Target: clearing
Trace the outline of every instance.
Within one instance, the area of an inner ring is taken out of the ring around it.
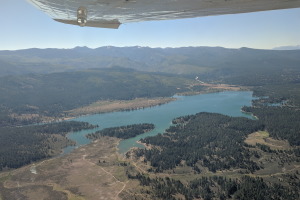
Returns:
[[[265,131],[260,131],[253,133],[248,135],[248,136],[245,141],[245,143],[255,146],[257,143],[268,146],[269,147],[273,150],[286,150],[291,148],[291,147],[288,142],[288,141],[281,140],[277,140],[270,137],[269,138],[269,133]]]

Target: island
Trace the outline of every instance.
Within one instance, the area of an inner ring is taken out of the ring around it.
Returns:
[[[124,139],[126,139],[134,137],[140,134],[148,132],[154,129],[154,124],[144,123],[140,124],[136,124],[124,126],[114,127],[110,128],[106,128],[104,129],[91,134],[87,134],[87,138],[95,140],[96,139],[98,139],[104,136],[114,137]]]

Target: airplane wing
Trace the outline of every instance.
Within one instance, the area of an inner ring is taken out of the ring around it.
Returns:
[[[118,28],[120,24],[134,22],[178,19],[185,18],[192,18],[196,17],[217,15],[241,13],[280,9],[295,8],[300,7],[300,0],[27,0],[41,10],[46,13],[55,20],[63,23],[83,26],[109,28]]]

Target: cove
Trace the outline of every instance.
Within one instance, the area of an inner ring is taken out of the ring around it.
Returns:
[[[170,126],[173,119],[180,116],[195,114],[199,112],[205,112],[218,113],[233,116],[241,116],[251,118],[251,115],[241,112],[241,107],[246,106],[250,106],[253,98],[251,91],[229,91],[227,92],[211,93],[192,96],[174,96],[178,100],[158,106],[137,110],[131,111],[115,112],[91,115],[79,117],[72,120],[88,122],[92,124],[99,125],[99,128],[92,130],[86,130],[68,134],[68,138],[75,141],[78,146],[84,145],[90,143],[90,140],[85,137],[86,134],[91,133],[104,128],[120,126],[141,123],[152,123],[155,125],[155,129],[150,132],[142,134],[133,138],[122,140],[118,147],[120,153],[126,153],[131,147],[139,147],[143,148],[143,146],[135,142],[140,139],[148,136],[152,136],[163,132]],[[66,147],[64,153],[70,152],[75,147]]]

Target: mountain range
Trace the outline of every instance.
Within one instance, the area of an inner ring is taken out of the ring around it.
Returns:
[[[46,73],[75,71],[93,68],[102,68],[119,67],[136,69],[140,71],[155,72],[163,72],[179,74],[190,74],[211,72],[216,73],[220,71],[228,71],[243,70],[256,67],[270,69],[287,65],[290,67],[299,65],[300,61],[300,50],[291,50],[287,51],[281,50],[262,50],[246,48],[234,49],[228,49],[220,47],[193,47],[169,48],[129,47],[116,47],[108,46],[94,49],[83,47],[76,47],[72,49],[30,49],[11,51],[0,51],[0,76],[36,73],[42,74]]]

